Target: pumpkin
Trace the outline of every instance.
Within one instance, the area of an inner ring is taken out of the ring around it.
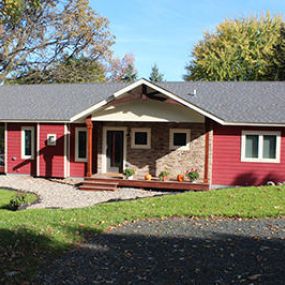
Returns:
[[[184,175],[183,174],[179,174],[178,176],[177,174],[177,181],[179,182],[183,182],[184,180]]]
[[[150,174],[146,174],[144,178],[146,179],[144,180],[150,181],[152,179],[152,175]]]

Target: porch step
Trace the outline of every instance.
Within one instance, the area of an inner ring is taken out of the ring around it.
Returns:
[[[105,182],[97,181],[87,180],[83,182],[82,183],[79,187],[80,190],[87,191],[116,191],[117,189],[118,183],[110,182]]]

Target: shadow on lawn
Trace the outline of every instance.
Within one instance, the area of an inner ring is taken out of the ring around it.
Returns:
[[[23,281],[30,281],[33,274],[41,268],[41,272],[32,284],[104,284],[113,282],[115,284],[251,284],[284,284],[285,276],[284,268],[285,260],[285,240],[277,239],[261,239],[236,235],[216,234],[202,238],[167,237],[161,236],[157,237],[142,235],[131,235],[123,233],[100,233],[94,229],[65,227],[66,234],[86,237],[90,242],[77,247],[73,251],[65,253],[61,258],[57,259],[60,254],[70,247],[66,244],[57,242],[44,235],[37,234],[24,228],[16,230],[0,229],[0,284],[24,284]]]
[[[18,228],[14,230],[6,229],[0,229],[0,284],[26,284],[25,281],[30,281],[40,266],[48,264],[55,259],[61,254],[65,252],[65,250],[70,249],[70,245],[66,243],[57,241],[50,238],[44,234],[40,234],[25,228]],[[66,234],[74,236],[79,236],[84,233],[80,229],[70,228],[66,228]],[[45,231],[54,231],[55,229],[51,228],[49,229],[45,229]]]
[[[68,253],[48,267],[40,275],[37,284],[64,284],[80,284],[213,284],[284,284],[285,278],[284,266],[285,262],[285,241],[280,239],[261,239],[232,235],[216,234],[210,238],[193,238],[151,237],[142,235],[110,234],[99,234],[93,233],[93,240],[89,244],[85,244]],[[93,231],[88,231],[91,236]]]

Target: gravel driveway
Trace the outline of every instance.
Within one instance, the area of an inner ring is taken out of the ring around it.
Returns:
[[[285,219],[249,220],[208,220],[180,219],[176,218],[159,221],[145,221],[128,224],[101,235],[93,235],[89,243],[84,244],[61,258],[46,268],[44,272],[39,274],[38,284],[170,284],[270,284],[274,285],[285,284]]]
[[[154,196],[167,194],[167,192],[150,191],[138,189],[120,188],[116,191],[112,192],[108,191],[93,192],[87,191],[80,191],[73,185],[83,180],[50,180],[38,178],[34,178],[27,176],[6,176],[2,175],[0,178],[0,188],[9,188],[37,194],[40,198],[39,203],[33,204],[28,208],[79,208],[91,206],[100,203],[112,200],[123,200]]]

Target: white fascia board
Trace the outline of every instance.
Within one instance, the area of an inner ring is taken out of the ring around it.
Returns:
[[[56,124],[61,123],[67,123],[71,122],[67,120],[62,121],[58,120],[28,120],[25,119],[21,120],[0,120],[0,123],[58,123]]]
[[[89,115],[93,112],[102,107],[116,98],[117,98],[123,95],[137,87],[144,84],[149,87],[182,104],[183,105],[188,107],[194,110],[200,114],[209,118],[210,118],[219,123],[223,125],[224,121],[209,113],[188,102],[174,94],[150,82],[145,79],[141,79],[120,90],[116,92],[111,96],[109,100],[105,100],[91,107],[71,118],[71,122],[75,121],[85,116]]]
[[[246,123],[240,122],[225,122],[225,120],[222,124],[222,125],[227,126],[247,126],[252,127],[250,126],[255,127],[285,127],[285,126],[284,122],[283,124],[279,123],[281,124],[275,123],[271,124],[269,123],[265,124],[267,123],[254,123],[244,122]]]
[[[180,103],[185,106],[186,106],[202,115],[214,120],[215,121],[223,125],[224,121],[217,117],[207,112],[192,104],[188,102],[176,95],[150,82],[145,79],[141,79],[136,82],[114,93],[114,97],[117,98],[122,95],[131,90],[143,84],[151,88]]]
[[[112,100],[104,100],[100,102],[99,103],[92,106],[85,110],[74,116],[70,119],[70,122],[73,122],[85,116],[89,115],[96,110],[102,107],[107,104],[107,103]]]

